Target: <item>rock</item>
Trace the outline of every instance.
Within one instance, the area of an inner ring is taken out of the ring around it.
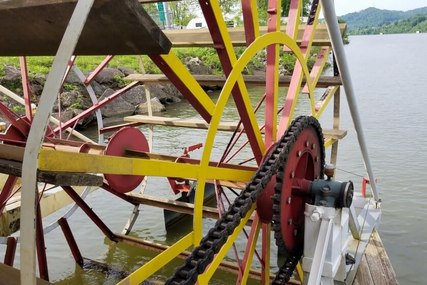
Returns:
[[[14,80],[20,81],[21,79],[21,74],[20,69],[14,66],[10,66],[6,65],[4,67],[4,80],[11,81],[16,81]]]
[[[116,82],[117,78],[121,78],[125,76],[124,75],[119,69],[115,68],[105,68],[95,77],[95,81],[96,81],[101,84],[105,84],[111,86]]]
[[[182,101],[181,100],[178,96],[174,96],[174,92],[176,95],[176,93],[180,94],[176,89],[175,87],[172,88],[171,84],[164,85],[158,84],[154,85],[151,85],[150,88],[151,94],[151,98],[158,98],[161,103],[164,104],[170,104],[178,102]],[[175,91],[173,90],[175,88]]]
[[[145,91],[145,87],[141,85],[137,85],[139,86],[134,87],[128,91],[124,93],[121,97],[129,103],[135,106],[139,105],[141,103],[145,103],[146,101]]]
[[[93,105],[91,100],[89,96],[77,90],[72,90],[74,91],[69,91],[61,93],[60,98],[61,105],[63,109],[66,108],[70,107],[78,109],[85,109],[89,108]]]
[[[199,74],[197,75],[204,74],[210,74],[212,73],[211,69],[207,66],[197,57],[196,58],[192,58],[187,61],[186,65],[189,70],[192,74]]]
[[[80,79],[72,69],[68,74],[65,81],[66,83],[78,85],[82,84],[82,81]]]
[[[96,96],[96,97],[100,97],[105,92],[108,87],[104,86],[100,84],[94,80],[90,83],[90,86],[92,86],[92,90],[93,89]]]
[[[58,112],[52,113],[52,116],[64,123],[70,120],[84,111],[84,110],[79,109],[75,108],[68,108],[67,110],[63,111],[60,113]],[[86,126],[95,120],[95,114],[91,114],[86,117],[80,120],[77,124],[77,128],[82,128]]]
[[[135,110],[135,107],[119,96],[101,108],[101,112],[103,117],[107,117],[128,116],[134,114]],[[111,95],[115,92],[113,89],[107,89],[99,99],[100,101],[107,97]]]
[[[128,75],[137,73],[134,69],[127,67],[121,66],[117,68],[125,75],[123,76],[128,76]]]
[[[152,98],[151,100],[151,104],[152,112],[155,113],[166,111],[166,109],[164,105],[162,104],[158,98]],[[148,114],[148,107],[147,102],[140,104],[137,108],[135,112],[137,114]]]

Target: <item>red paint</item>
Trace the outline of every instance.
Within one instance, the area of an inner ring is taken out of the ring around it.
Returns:
[[[149,146],[147,141],[143,133],[137,128],[126,127],[121,129],[112,136],[109,141],[104,153],[105,155],[118,156],[124,157],[127,150],[133,150],[143,152],[149,152]],[[145,176],[118,175],[116,174],[104,174],[105,179],[107,180],[109,185],[116,191],[122,193],[126,193],[133,190],[141,183]]]

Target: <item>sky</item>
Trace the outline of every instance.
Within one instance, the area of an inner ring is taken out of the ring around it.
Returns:
[[[398,10],[405,11],[427,6],[427,0],[335,0],[335,4],[336,14],[339,16],[349,13],[353,12],[357,12],[365,9],[370,7],[374,7],[380,9],[394,10]]]

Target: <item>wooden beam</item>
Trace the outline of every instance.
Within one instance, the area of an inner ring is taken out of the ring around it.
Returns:
[[[17,269],[0,263],[0,285],[19,285],[21,284],[20,279],[20,271]],[[48,285],[52,284],[47,281],[37,278],[36,284],[39,285]]]
[[[212,39],[208,29],[206,27],[201,29],[192,29],[170,30],[163,31],[172,43],[173,47],[213,47]],[[318,46],[331,46],[329,35],[325,24],[319,24],[316,28],[313,41],[313,45]],[[237,27],[228,29],[233,45],[238,46],[245,46],[246,42],[244,28],[242,27]],[[304,33],[305,25],[299,25],[297,42],[300,44]],[[346,24],[340,24],[339,28],[342,35],[346,28]],[[260,27],[260,35],[267,33],[267,27]],[[282,25],[281,30],[285,32],[287,27]]]
[[[170,83],[169,79],[163,74],[131,74],[124,78],[130,81],[139,81],[145,83]],[[225,76],[217,75],[193,75],[200,85],[211,86],[223,86],[226,80]],[[325,88],[331,86],[335,86],[342,85],[341,78],[336,76],[321,76],[318,81],[316,87]],[[246,85],[251,86],[263,86],[266,82],[265,75],[244,75],[243,77]],[[291,79],[291,75],[279,76],[279,86],[288,87],[290,83]],[[303,86],[306,82],[304,79],[302,83]]]
[[[138,54],[162,54],[167,53],[171,47],[171,43],[137,0],[97,0],[94,4],[75,50],[75,55]],[[3,43],[0,52],[0,56],[21,56],[54,55],[57,50],[76,4],[77,0],[8,0],[0,2],[0,42]]]
[[[203,120],[199,119],[184,119],[173,117],[148,116],[144,115],[133,115],[133,116],[124,117],[124,121],[135,122],[151,125],[170,126],[175,127],[179,127],[199,129],[209,129],[209,123],[207,123]],[[328,129],[324,129],[323,132],[325,139],[333,139],[337,140],[342,139],[347,135],[347,130]],[[218,127],[218,131],[232,131],[236,130],[238,123],[236,122],[221,122]]]
[[[39,171],[37,176],[38,181],[54,185],[71,186],[101,186],[103,182],[103,177],[95,175],[82,173],[71,173],[57,172]],[[22,173],[22,162],[4,159],[0,159],[0,173],[21,177]]]

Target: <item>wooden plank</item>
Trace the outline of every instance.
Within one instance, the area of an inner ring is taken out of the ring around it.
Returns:
[[[329,138],[337,140],[343,139],[347,134],[347,132],[346,130],[332,129],[323,129],[323,134],[326,140],[327,139]]]
[[[19,285],[21,284],[20,279],[20,271],[17,269],[0,263],[0,285]],[[37,278],[36,284],[39,285],[47,285],[52,284],[47,281]]]
[[[165,126],[190,128],[199,129],[208,129],[209,125],[210,124],[200,119],[184,119],[173,117],[147,116],[145,115],[135,115],[131,116],[124,117],[124,121],[135,122],[144,124]],[[325,139],[332,139],[336,140],[343,139],[347,134],[347,130],[330,129],[330,130],[324,128],[323,132]],[[236,122],[221,122],[218,127],[218,131],[234,131],[237,127],[238,123]]]
[[[75,55],[136,54],[158,54],[167,53],[171,47],[171,43],[137,0],[96,0],[90,13],[75,51]],[[0,56],[43,55],[55,55],[77,1],[78,0],[7,0],[0,3],[0,52]]]
[[[166,35],[172,43],[174,47],[213,47],[212,39],[208,29],[206,27],[201,29],[196,29],[168,30],[164,31]],[[319,24],[316,28],[313,41],[313,45],[322,46],[329,46],[331,45],[327,28],[325,24]],[[238,46],[246,46],[246,41],[243,27],[237,27],[228,29],[233,45]],[[297,42],[300,44],[304,33],[305,25],[299,25]],[[344,33],[346,26],[345,24],[340,24],[339,27],[342,35]],[[260,27],[260,34],[265,34],[267,31],[267,27]],[[286,26],[282,26],[281,31],[286,32]]]
[[[124,78],[130,81],[139,81],[145,83],[170,83],[169,79],[163,74],[131,74]],[[226,80],[225,76],[213,75],[193,75],[200,85],[213,86],[223,86]],[[341,78],[336,76],[321,76],[316,86],[322,88],[333,86],[342,85]],[[265,75],[244,75],[243,77],[246,85],[251,86],[262,86],[266,84]],[[279,76],[279,86],[288,87],[291,80],[291,76]],[[305,78],[302,82],[302,86],[306,83]]]
[[[103,182],[103,177],[95,175],[82,173],[69,173],[57,172],[39,171],[37,176],[38,181],[54,185],[69,186],[101,186]],[[4,159],[0,159],[0,173],[21,177],[22,173],[22,162]]]
[[[127,195],[130,199],[131,202],[141,204],[152,206],[180,213],[186,214],[193,215],[194,211],[194,204],[169,199],[165,198],[147,195],[142,195],[130,192]],[[218,210],[215,208],[203,206],[203,217],[206,218],[218,219],[219,217]]]
[[[374,231],[367,247],[363,258],[357,272],[355,282],[354,284],[363,284],[386,285],[399,285],[397,278],[393,268],[385,250],[384,246],[377,231]]]

